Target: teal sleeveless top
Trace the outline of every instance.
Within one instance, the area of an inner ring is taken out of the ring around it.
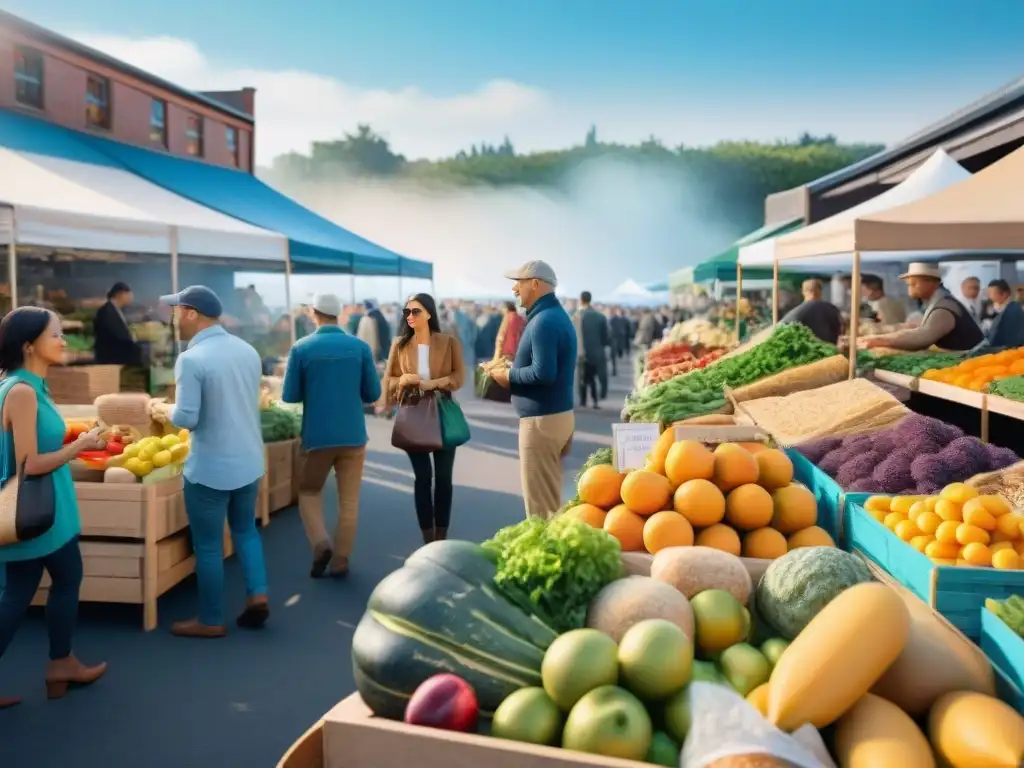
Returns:
[[[42,558],[58,550],[80,533],[81,527],[77,502],[70,467],[66,464],[53,472],[56,508],[54,526],[39,538],[0,547],[0,563]],[[60,451],[63,445],[66,427],[64,420],[50,397],[45,379],[19,368],[0,381],[0,410],[10,389],[18,382],[28,384],[35,390],[37,397],[37,420],[36,424],[38,452],[42,454]],[[5,430],[0,438],[0,487],[16,474],[16,457],[12,432]]]

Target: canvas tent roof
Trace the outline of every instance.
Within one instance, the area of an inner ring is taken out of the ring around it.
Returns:
[[[959,183],[907,204],[847,220],[826,238],[812,245],[794,242],[780,251],[787,256],[804,253],[817,254],[859,251],[887,251],[900,253],[905,260],[911,260],[908,251],[964,251],[972,253],[1024,250],[1024,147]]]
[[[817,244],[828,243],[834,232],[841,231],[857,218],[899,207],[955,185],[970,177],[970,173],[940,149],[901,183],[883,193],[847,210],[798,230],[775,238],[766,239],[740,249],[739,263],[745,266],[769,266],[777,257],[781,260],[802,256],[845,253],[853,249],[819,250]],[[815,266],[828,267],[845,261],[841,258],[810,262],[802,260],[786,266],[807,269]],[[897,256],[885,253],[863,254],[866,261],[887,262],[915,258],[906,254]]]
[[[46,124],[26,142],[9,141],[7,113],[0,114],[0,204],[13,208],[13,229],[15,242],[32,245],[105,251],[170,254],[172,249],[172,227],[177,227],[178,251],[187,255],[284,262],[286,238],[204,207],[136,176],[105,157],[74,140],[69,131]],[[11,235],[0,230],[0,241],[8,242]]]
[[[654,298],[655,294],[642,286],[631,278],[626,280],[615,289],[612,293],[613,297],[634,298]]]

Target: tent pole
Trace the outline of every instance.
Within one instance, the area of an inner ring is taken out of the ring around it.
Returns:
[[[289,326],[290,340],[292,347],[296,343],[297,337],[296,324],[296,320],[292,305],[291,284],[291,279],[292,275],[290,258],[289,241],[285,239],[284,244],[285,274],[285,291],[286,309],[289,319]]]
[[[170,243],[171,288],[171,292],[176,294],[180,290],[179,285],[179,255],[178,251],[179,243],[179,234],[177,226],[172,226],[169,231]],[[176,354],[180,353],[180,331],[178,323],[174,322],[173,327],[174,341]]]
[[[853,379],[856,375],[857,359],[857,337],[860,319],[861,283],[861,260],[859,251],[854,251],[851,278],[851,302],[850,327],[848,336],[849,348],[849,379]]]
[[[398,279],[399,300],[400,304],[404,299],[403,284],[402,276],[399,274]]]
[[[10,210],[10,223],[11,221],[10,233],[7,251],[8,261],[8,279],[11,296],[11,310],[18,308],[17,255],[17,229],[15,212],[12,206]]]
[[[356,304],[355,279],[355,276],[353,272],[350,277],[350,290],[351,302],[353,306]]]
[[[740,312],[742,297],[742,265],[737,262],[736,277],[736,292],[735,331],[735,339],[738,344],[741,340],[741,323]]]
[[[773,326],[777,325],[779,321],[779,305],[780,301],[779,292],[779,265],[777,255],[773,260],[773,273],[772,296],[772,322]]]

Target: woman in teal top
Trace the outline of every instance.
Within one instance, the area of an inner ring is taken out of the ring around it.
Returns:
[[[47,310],[34,307],[23,307],[10,312],[0,323],[0,371],[5,375],[0,384],[0,487],[16,474],[16,466],[24,460],[26,475],[52,474],[55,496],[55,521],[51,529],[37,538],[0,547],[0,564],[6,569],[6,583],[0,595],[0,657],[3,656],[39,586],[45,568],[51,579],[46,611],[51,658],[45,673],[48,697],[61,698],[70,686],[94,683],[105,671],[106,663],[88,667],[73,657],[71,645],[83,572],[79,542],[80,522],[74,487],[68,463],[83,451],[104,447],[97,429],[87,433],[69,445],[64,445],[65,423],[47,391],[46,376],[50,365],[62,362],[66,345],[59,317]],[[19,698],[0,698],[0,709],[19,703]]]

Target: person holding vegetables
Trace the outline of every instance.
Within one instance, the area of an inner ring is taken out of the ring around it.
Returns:
[[[456,335],[442,333],[437,306],[429,294],[421,293],[409,298],[403,311],[405,324],[391,349],[386,369],[386,379],[390,401],[399,400],[403,390],[414,389],[452,393],[458,391],[464,383],[465,373],[462,345]],[[414,474],[414,503],[424,543],[446,539],[449,526],[453,494],[453,471],[456,447],[447,447],[428,453],[408,453]]]
[[[52,579],[46,606],[50,659],[46,672],[47,693],[50,699],[63,697],[70,686],[87,685],[101,678],[107,664],[84,666],[72,653],[72,639],[76,622],[83,569],[79,540],[81,524],[69,463],[84,451],[105,447],[96,427],[64,445],[66,423],[48,394],[46,378],[50,365],[61,364],[66,346],[59,317],[44,308],[24,307],[9,312],[0,324],[0,371],[4,376],[0,389],[3,431],[0,440],[0,486],[10,482],[23,462],[26,475],[51,475],[54,498],[54,520],[51,528],[35,538],[0,546],[0,564],[5,567],[6,583],[0,595],[0,658],[4,654],[36,592],[45,569]],[[18,704],[21,699],[0,697],[0,709]]]
[[[505,275],[513,282],[513,292],[527,311],[527,320],[512,367],[495,369],[490,374],[496,383],[510,390],[513,404],[520,418],[519,443],[521,479],[527,516],[548,518],[561,507],[562,477],[562,458],[569,452],[574,428],[574,375],[577,362],[577,335],[572,321],[554,293],[558,281],[554,270],[544,261],[531,261]]]

